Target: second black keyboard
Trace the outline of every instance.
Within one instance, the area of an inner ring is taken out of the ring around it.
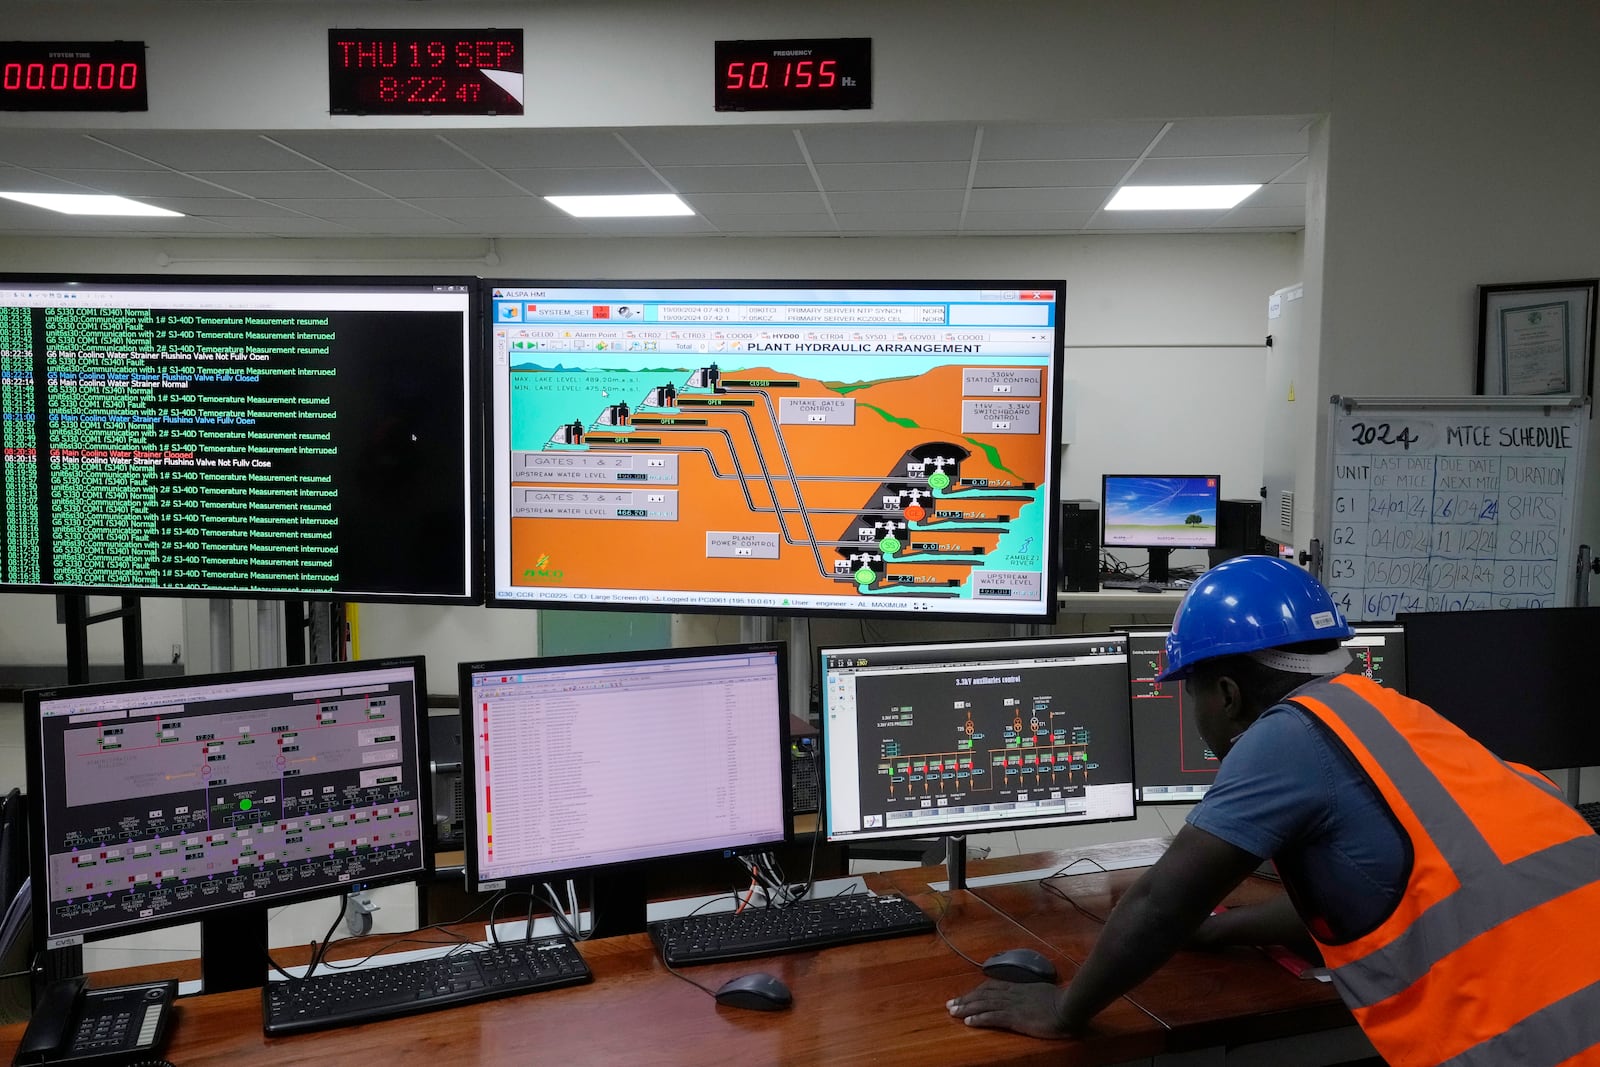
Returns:
[[[558,936],[486,946],[474,946],[443,956],[346,971],[321,972],[304,979],[269,982],[262,992],[264,1033],[272,1036],[348,1025],[591,981],[593,975],[569,938]]]
[[[1600,834],[1600,802],[1587,802],[1576,805],[1577,812],[1584,817],[1593,830]]]
[[[935,928],[935,922],[905,897],[854,894],[795,902],[784,906],[679,917],[650,923],[649,930],[666,963],[673,966],[741,959],[928,932]]]

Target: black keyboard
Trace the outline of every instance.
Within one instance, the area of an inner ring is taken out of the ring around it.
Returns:
[[[650,923],[649,930],[665,961],[672,966],[734,960],[933,931],[936,923],[905,897],[855,894],[796,902],[784,906],[679,917]]]
[[[1575,809],[1597,833],[1600,833],[1600,802],[1588,802],[1576,805]]]
[[[1165,591],[1177,591],[1186,590],[1192,582],[1185,580],[1157,582],[1141,579],[1118,579],[1108,578],[1101,579],[1099,584],[1102,589],[1130,589],[1137,590],[1143,587],[1150,587]]]
[[[319,972],[306,979],[269,982],[262,992],[264,1028],[266,1035],[280,1035],[348,1025],[591,981],[592,974],[569,937],[558,936],[527,941],[503,942],[497,946],[473,946],[446,956],[341,972]]]

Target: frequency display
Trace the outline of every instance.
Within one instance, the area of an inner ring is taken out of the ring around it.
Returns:
[[[689,283],[635,284],[492,282],[491,458],[492,596],[494,603],[789,613],[877,611],[1024,618],[1053,616],[1054,488],[1059,460],[1060,285],[1011,283]]]
[[[477,432],[470,387],[474,288],[467,280],[387,279],[336,281],[21,278],[0,276],[0,403],[4,416],[4,492],[0,499],[0,584],[12,587],[155,593],[205,592],[466,603],[480,597],[475,558]]]
[[[424,692],[420,658],[186,678],[114,683],[26,693],[29,793],[33,802],[35,903],[48,948],[81,942],[83,938],[185,921],[231,906],[285,902],[347,886],[404,880],[428,869],[423,843],[427,757],[417,725]]]

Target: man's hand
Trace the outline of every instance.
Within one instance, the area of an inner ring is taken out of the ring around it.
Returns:
[[[1064,991],[1053,985],[1038,982],[1022,984],[993,980],[988,980],[967,994],[946,1002],[949,1013],[969,1026],[1006,1029],[1037,1038],[1062,1039],[1073,1035],[1060,1023],[1060,1001]]]

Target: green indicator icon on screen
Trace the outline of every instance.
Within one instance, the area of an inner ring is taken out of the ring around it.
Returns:
[[[248,798],[244,798],[239,801],[239,807],[241,811],[248,811],[253,807],[253,802]]]
[[[864,589],[871,585],[875,577],[874,573],[870,567],[862,567],[855,572],[854,576],[859,585]]]
[[[895,538],[891,536],[882,540],[879,545],[880,548],[885,555],[891,555],[898,551],[901,547],[900,542]]]
[[[941,471],[936,471],[933,475],[929,476],[928,481],[929,486],[936,490],[942,490],[948,487],[950,483],[950,477]]]

